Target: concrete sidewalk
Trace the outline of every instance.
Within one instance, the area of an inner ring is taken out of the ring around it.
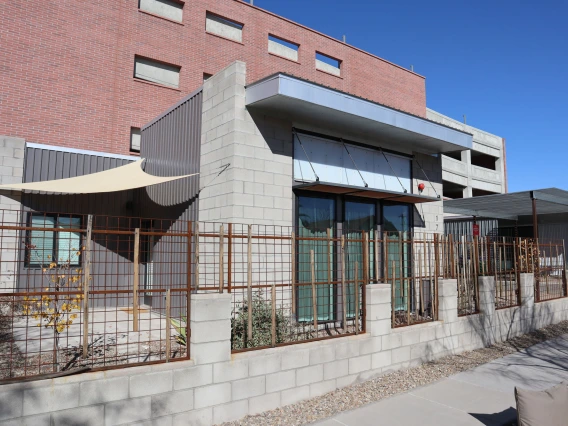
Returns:
[[[365,426],[402,425],[425,426],[486,425],[491,426],[516,424],[516,415],[514,393],[514,386],[537,390],[541,390],[568,380],[568,334],[559,338],[538,344],[519,352],[455,375],[437,382],[336,416],[314,424],[320,426]]]

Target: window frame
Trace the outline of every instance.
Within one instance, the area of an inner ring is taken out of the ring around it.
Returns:
[[[33,217],[54,218],[54,230],[58,226],[61,215],[53,214],[45,214],[34,212],[28,212],[26,222],[27,228],[25,240],[26,241],[24,266],[30,268],[41,268],[46,267],[45,263],[37,263],[31,261],[31,252],[33,224]],[[46,233],[51,232],[52,234],[53,246],[51,254],[51,261],[47,263],[48,266],[53,261],[58,262],[57,258],[59,254],[59,233],[64,231],[54,231],[40,231]],[[70,262],[69,267],[81,266],[83,262],[83,255],[82,250],[79,250],[83,243],[83,237],[82,233],[78,233],[79,237],[79,248],[76,250],[80,251],[77,262]],[[71,219],[79,219],[79,227],[82,228],[83,220],[82,216],[78,215],[65,215],[64,217]]]

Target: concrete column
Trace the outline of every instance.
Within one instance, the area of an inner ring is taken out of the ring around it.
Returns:
[[[447,279],[445,280],[439,280],[438,290],[439,292],[438,299],[439,297],[439,320],[448,323],[456,322],[458,316],[457,301],[457,279]]]
[[[373,337],[385,335],[390,333],[391,327],[391,284],[371,284],[366,286],[366,331]]]
[[[463,198],[468,198],[472,197],[472,178],[471,155],[471,150],[466,150],[461,152],[461,161],[466,164],[467,176],[467,186],[463,190]]]
[[[485,345],[495,343],[495,335],[494,331],[496,311],[495,306],[495,278],[492,276],[483,276],[478,278],[479,292],[479,308],[482,315],[482,328],[485,332]]]
[[[191,300],[190,323],[191,330],[190,341],[190,355],[196,364],[209,364],[224,361],[229,361],[231,358],[231,302],[232,298],[231,294],[208,293],[206,294],[191,294]]]
[[[24,158],[25,152],[25,140],[20,138],[0,136],[0,184],[22,183],[23,179]],[[13,291],[17,288],[16,277],[16,273],[18,269],[17,260],[17,252],[20,242],[19,231],[14,231],[4,230],[3,235],[2,247],[0,254],[2,261],[0,264],[0,292]],[[21,193],[13,191],[7,196],[0,196],[0,221],[6,225],[20,225],[21,216],[20,207]]]
[[[534,274],[530,273],[522,273],[520,276],[520,285],[519,287],[521,295],[521,332],[528,332],[538,327],[538,325],[534,323],[534,317],[535,301],[534,297],[535,287],[535,283]]]

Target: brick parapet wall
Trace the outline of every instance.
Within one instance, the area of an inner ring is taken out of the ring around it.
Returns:
[[[0,386],[0,425],[32,424],[37,425],[63,424],[110,425],[151,424],[184,425],[208,425],[229,421],[317,396],[394,370],[415,366],[440,357],[482,347],[568,318],[568,298],[533,304],[531,311],[525,306],[497,310],[491,309],[489,295],[493,294],[494,281],[492,277],[482,279],[480,298],[488,303],[481,306],[481,313],[465,317],[457,317],[455,280],[440,280],[440,321],[394,329],[390,327],[390,286],[383,284],[368,285],[366,289],[367,311],[367,332],[359,335],[230,355],[230,324],[231,298],[227,295],[212,294],[193,296],[191,315],[192,327],[191,346],[192,360],[157,365],[96,372],[48,380]],[[531,275],[521,274],[521,288],[528,292],[531,288]]]
[[[140,12],[137,0],[120,0],[58,2],[50,0],[31,8],[27,2],[5,2],[0,8],[0,27],[2,31],[2,54],[0,60],[3,119],[0,123],[0,134],[15,136],[39,143],[124,154],[129,152],[130,127],[142,126],[203,84],[203,73],[215,74],[236,60],[246,62],[249,70],[246,83],[250,83],[273,73],[284,72],[424,117],[426,113],[425,82],[423,77],[336,40],[266,12],[241,1],[229,0],[185,1],[183,15],[183,25]],[[181,66],[179,90],[138,81],[133,78],[135,54]],[[211,11],[244,24],[243,44],[205,33],[205,11]],[[301,44],[298,64],[268,53],[268,33]],[[341,78],[315,70],[315,50],[334,56],[343,61]]]

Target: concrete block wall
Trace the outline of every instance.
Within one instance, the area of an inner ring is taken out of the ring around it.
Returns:
[[[43,424],[126,425],[152,424],[177,425],[208,425],[221,423],[325,394],[336,389],[402,368],[407,368],[444,356],[482,347],[546,325],[568,319],[568,298],[534,304],[530,296],[534,291],[532,275],[521,274],[521,294],[524,305],[495,311],[493,277],[480,278],[480,314],[463,317],[457,317],[456,280],[439,280],[439,321],[395,329],[391,329],[391,286],[386,284],[368,285],[366,289],[367,310],[366,332],[358,335],[235,354],[230,354],[230,332],[231,296],[226,294],[201,294],[192,296],[190,351],[193,360],[91,373],[54,379],[0,386],[0,425]]]
[[[24,139],[5,136],[0,136],[0,184],[23,183],[23,177],[25,149],[26,144]],[[2,248],[0,251],[1,260],[0,265],[0,292],[13,290],[16,286],[17,253],[17,248],[20,244],[17,231],[3,230],[3,237]],[[12,191],[4,195],[0,195],[0,220],[7,225],[20,225],[21,196],[19,192]]]
[[[259,115],[254,117],[245,107],[245,94],[246,64],[238,60],[205,82],[203,92],[202,138],[201,153],[201,179],[203,188],[200,194],[199,219],[203,221],[246,223],[287,226],[292,226],[292,123]],[[229,164],[225,172],[216,177],[223,166]]]

